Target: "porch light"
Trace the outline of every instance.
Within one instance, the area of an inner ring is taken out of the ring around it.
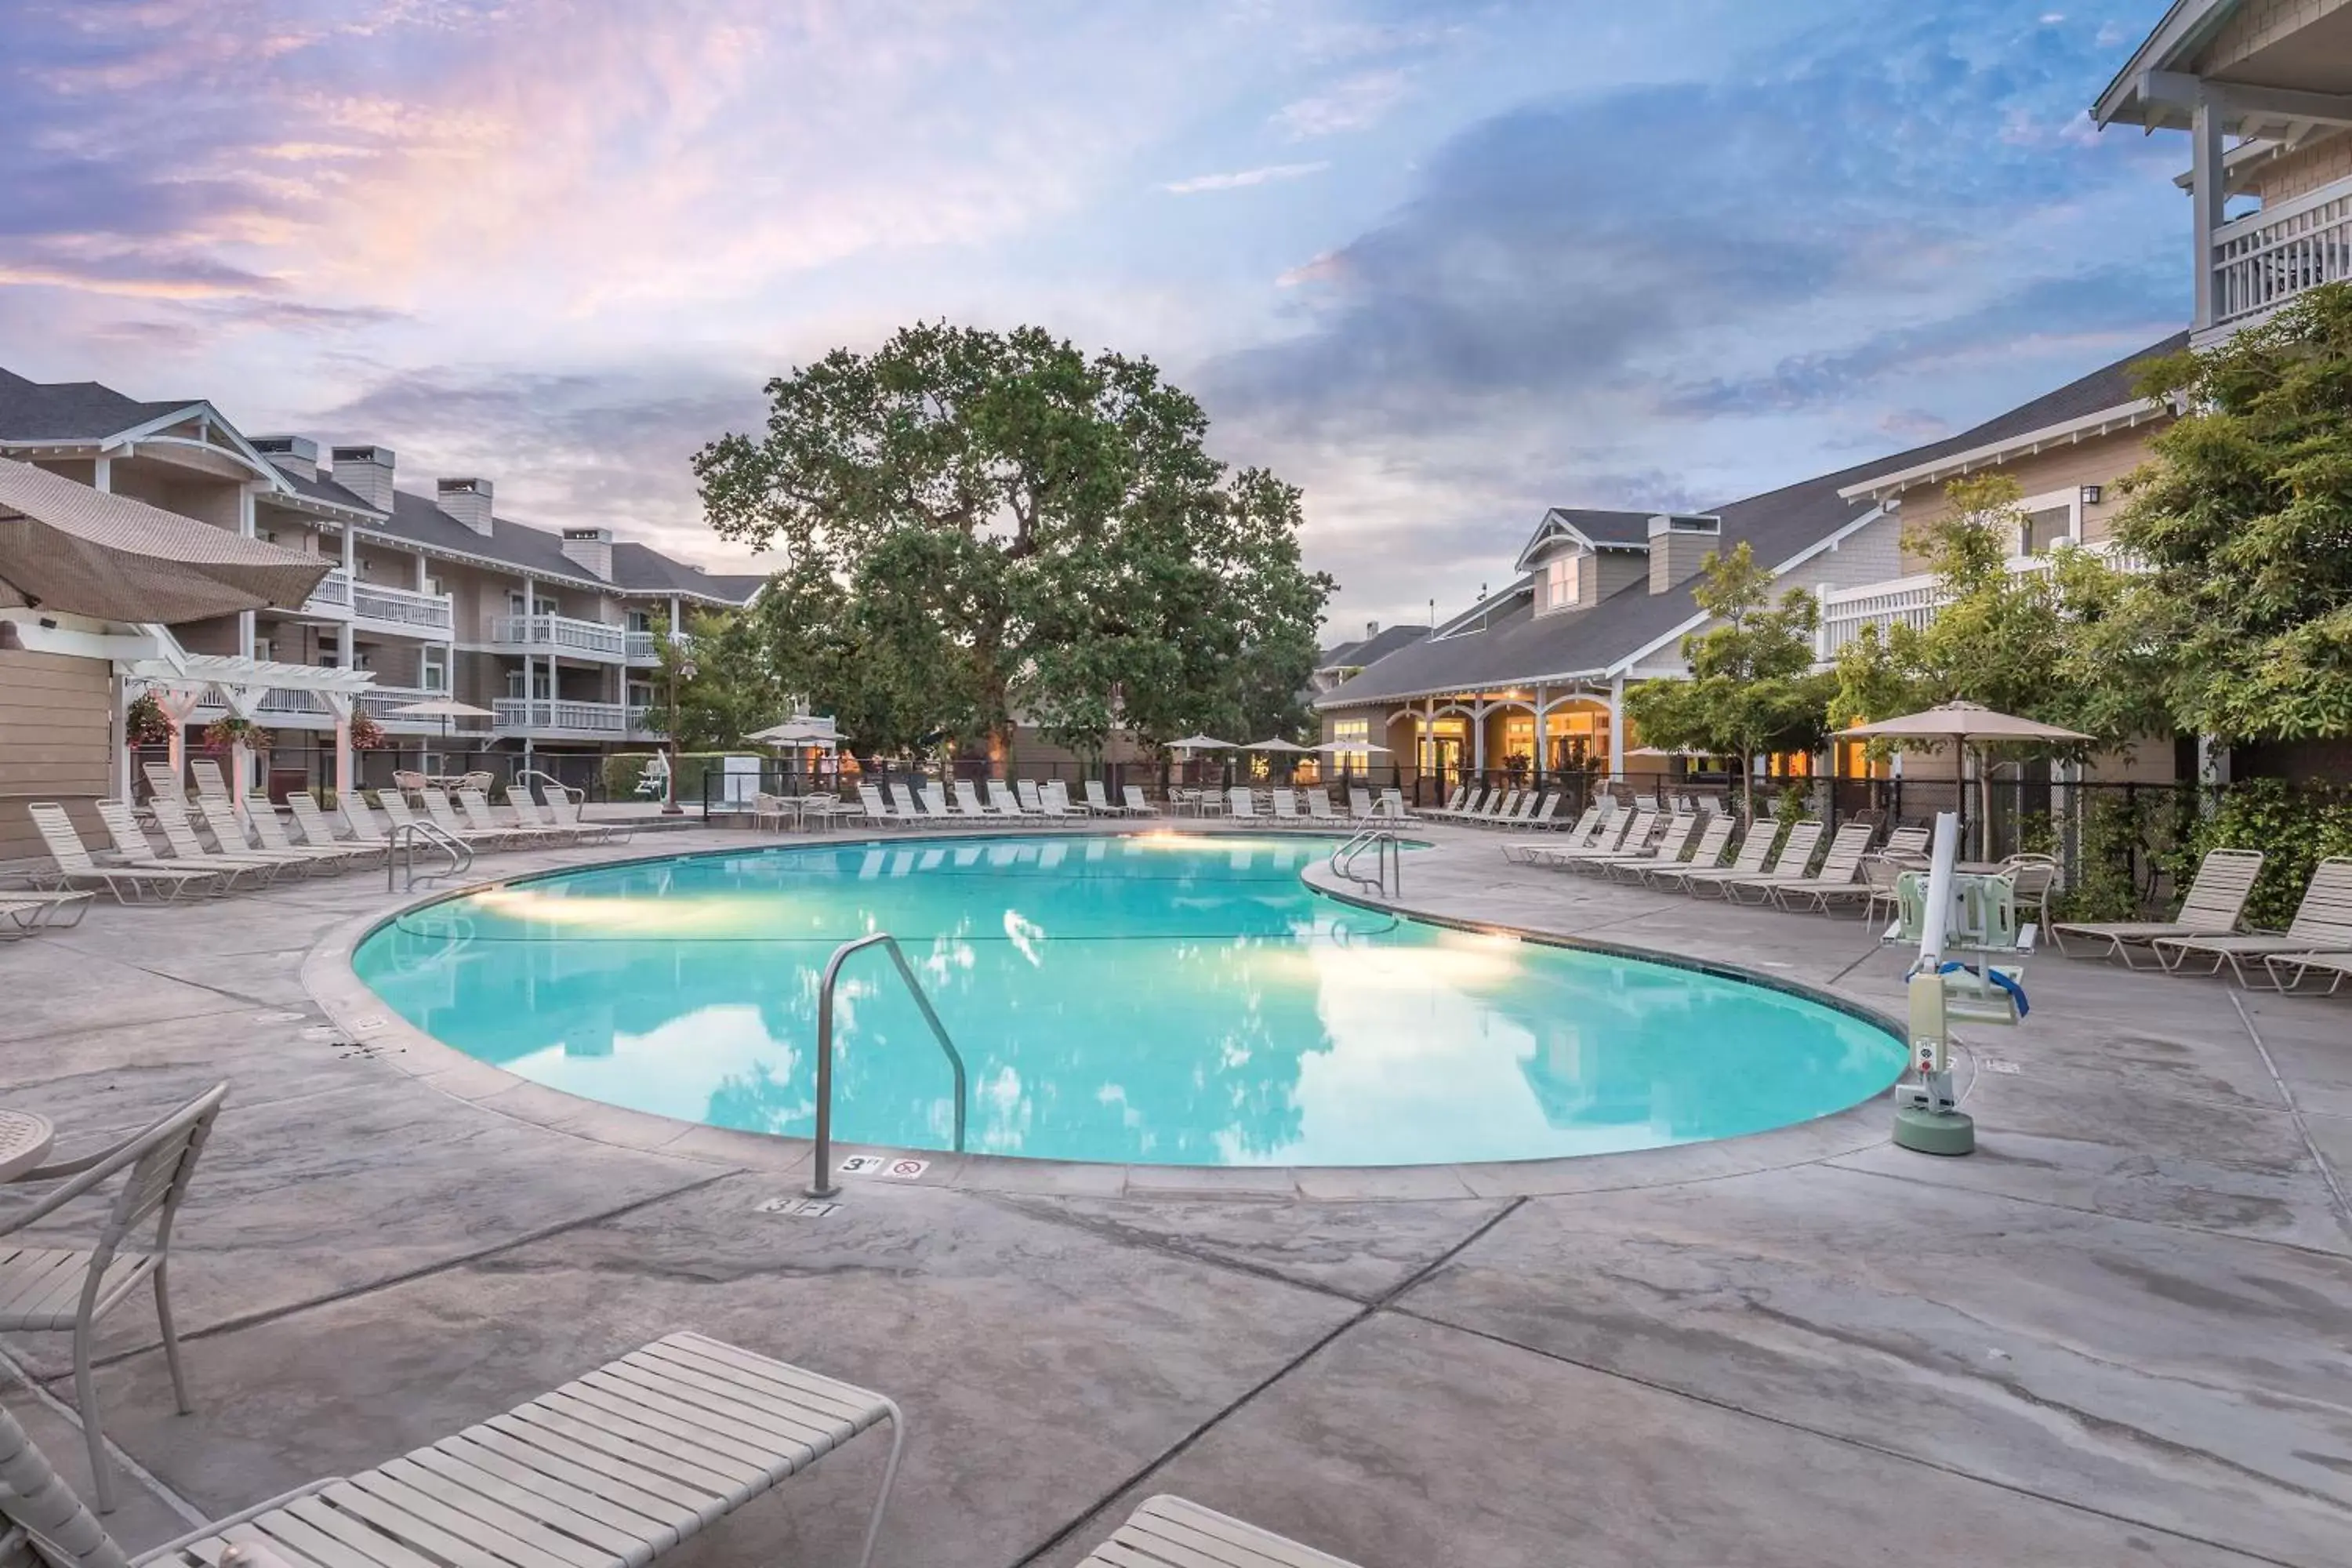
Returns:
[[[2098,484],[2084,484],[2080,489],[2080,501],[2083,506],[2095,506],[2101,504],[2104,488]]]

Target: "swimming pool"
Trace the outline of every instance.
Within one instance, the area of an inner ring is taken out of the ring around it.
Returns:
[[[1538,1158],[1646,1148],[1748,1133],[1832,1113],[1885,1089],[1904,1066],[1903,1044],[1876,1025],[1796,994],[1694,970],[1410,921],[1316,894],[1298,877],[1328,839],[1161,833],[831,844],[635,862],[521,881],[432,903],[376,930],[353,954],[358,975],[403,1017],[450,1046],[534,1081],[591,1100],[731,1129],[807,1136],[814,1130],[814,1007],[822,966],[839,942],[886,930],[900,942],[969,1066],[971,1152],[1183,1165],[1381,1165]],[[836,1138],[931,1151],[952,1146],[950,1072],[885,952],[854,955],[837,990]]]

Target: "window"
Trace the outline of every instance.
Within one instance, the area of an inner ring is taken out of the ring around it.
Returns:
[[[1365,772],[1370,766],[1370,720],[1334,720],[1331,738],[1334,745],[1346,749],[1333,753],[1333,763],[1340,771]]]
[[[448,648],[429,645],[420,650],[419,684],[422,689],[446,693],[449,690]]]
[[[268,637],[257,637],[254,639],[252,658],[259,661],[269,661],[273,659],[274,647],[272,639]]]
[[[632,609],[627,612],[626,626],[629,631],[639,633],[648,633],[652,630],[650,612],[641,609]]]
[[[2019,555],[2039,555],[2047,553],[2059,544],[2081,541],[2079,489],[2027,497],[2019,505],[2023,517],[2015,547]]]
[[[1580,600],[1584,556],[1577,553],[1558,557],[1545,564],[1541,593],[1538,597],[1539,609],[1546,612],[1574,608]]]

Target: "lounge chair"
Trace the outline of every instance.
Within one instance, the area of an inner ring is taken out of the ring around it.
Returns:
[[[1703,818],[1696,811],[1676,813],[1669,817],[1665,829],[1652,845],[1625,854],[1589,861],[1578,868],[1595,869],[1613,879],[1622,872],[1638,879],[1640,873],[1649,867],[1679,863],[1701,829]]]
[[[323,869],[349,870],[369,857],[365,847],[338,844],[295,844],[274,809],[265,801],[246,814],[262,851],[297,853],[311,857]]]
[[[173,858],[194,863],[208,860],[222,865],[273,867],[268,876],[253,879],[268,881],[286,869],[296,869],[306,877],[320,864],[309,857],[253,848],[234,826],[226,833],[214,828],[215,847],[205,847],[188,805],[181,799],[159,795],[151,799],[150,811]],[[109,805],[120,805],[122,823],[133,821],[128,803],[100,803],[100,816],[121,844],[124,837],[108,813]],[[146,843],[143,833],[133,825],[131,836],[140,844]]]
[[[1110,801],[1101,780],[1088,777],[1083,784],[1084,807],[1092,814],[1104,816],[1128,816],[1130,810],[1126,805]]]
[[[982,801],[974,784],[971,780],[959,779],[953,782],[953,803],[959,816],[983,826],[992,826],[1001,819],[988,810]]]
[[[485,793],[468,784],[460,784],[453,793],[453,803],[461,813],[466,830],[487,840],[503,836],[524,847],[554,847],[576,841],[568,829],[552,829],[519,821],[511,826],[499,821]]]
[[[1150,802],[1140,786],[1133,784],[1122,785],[1122,798],[1129,816],[1154,816],[1162,815],[1161,809]]]
[[[341,847],[352,857],[354,866],[381,865],[388,850],[383,841],[356,835],[349,839],[339,837],[314,798],[307,792],[298,791],[289,794],[288,805],[307,843],[319,847]]]
[[[299,1568],[418,1568],[452,1563],[489,1568],[639,1568],[885,1421],[892,1440],[857,1563],[869,1564],[898,1468],[905,1420],[888,1397],[694,1333],[677,1331],[515,1409],[371,1470],[315,1482],[193,1531],[133,1560],[111,1539],[8,1413],[0,1409],[0,1511],[48,1562],[99,1568],[209,1568],[234,1544],[254,1549],[251,1560]]]
[[[211,854],[204,848],[187,817],[185,805],[179,801],[159,796],[151,801],[151,808],[166,840],[169,864],[220,873],[234,886],[267,886],[292,863],[289,859],[250,854],[237,856]],[[118,850],[127,860],[137,861],[152,854],[152,847],[124,802],[99,801],[94,806]]]
[[[933,820],[952,821],[953,816],[950,809],[944,786],[937,783],[925,783],[917,793],[917,799],[927,816]]]
[[[1567,825],[1567,844],[1572,846],[1586,844],[1604,814],[1602,806],[1596,804],[1589,806],[1574,823]],[[1526,863],[1535,852],[1555,849],[1561,846],[1559,842],[1545,840],[1507,840],[1500,847],[1506,861]]]
[[[1082,815],[1070,800],[1065,784],[1057,779],[1048,779],[1039,786],[1040,798],[1047,816],[1054,817],[1075,817]]]
[[[2072,935],[2107,943],[2104,956],[2122,956],[2127,967],[2137,968],[2129,948],[2150,943],[2157,938],[2226,934],[2237,930],[2264,858],[2260,851],[2217,848],[2205,854],[2174,921],[2095,923],[2056,922],[2049,930],[2062,954],[2066,954],[2065,937]]]
[[[992,779],[987,782],[987,792],[991,806],[999,817],[1016,820],[1034,815],[1023,803],[1012,785],[1003,781]]]
[[[856,786],[858,802],[856,814],[871,826],[878,828],[894,826],[898,820],[877,785],[870,784],[860,784]]]
[[[0,1239],[0,1332],[66,1332],[71,1334],[76,1401],[89,1454],[100,1512],[113,1510],[114,1472],[101,1431],[91,1361],[91,1342],[100,1321],[143,1285],[152,1289],[166,1364],[181,1414],[191,1413],[169,1299],[167,1271],[173,1224],[229,1086],[223,1082],[110,1149],[34,1169],[15,1179],[17,1185],[54,1180],[62,1184],[0,1222],[0,1237],[12,1237],[118,1175],[125,1176],[91,1247],[26,1247]],[[0,1495],[14,1488],[14,1479],[0,1475]]]
[[[1024,815],[1034,816],[1045,816],[1042,795],[1036,783],[1026,778],[1013,781],[1017,800]]]
[[[226,890],[227,879],[223,873],[169,864],[152,854],[152,847],[141,858],[101,866],[82,843],[63,806],[56,803],[32,802],[26,809],[54,864],[54,870],[28,872],[35,888],[69,890],[79,887],[101,887],[121,904],[134,901],[127,893],[155,893],[165,901],[175,900],[184,891],[211,896]]]
[[[1160,1495],[1145,1500],[1119,1531],[1077,1563],[1076,1568],[1357,1568],[1351,1563],[1174,1496]]]
[[[2264,955],[2264,964],[2272,974],[2273,987],[2283,992],[2296,990],[2307,975],[2315,972],[2330,974],[2332,978],[2325,994],[2333,995],[2347,977],[2352,977],[2352,952],[2306,952]],[[2292,981],[2285,977],[2290,970],[2294,974]]]
[[[1228,805],[1228,815],[1235,820],[1256,822],[1265,820],[1257,811],[1254,793],[1246,786],[1232,786],[1226,792]]]
[[[1388,820],[1399,822],[1417,821],[1418,817],[1406,806],[1401,788],[1391,787],[1382,791],[1379,802],[1378,815]]]
[[[1880,917],[1880,907],[1884,904],[1889,916],[1899,915],[1901,908],[1899,879],[1905,871],[1918,868],[1910,859],[1883,850],[1864,856],[1859,867],[1860,887],[1864,897],[1864,918],[1866,924],[1874,923]]]
[[[503,793],[519,826],[549,835],[550,841],[577,844],[606,841],[607,836],[602,826],[563,819],[550,809],[543,809],[528,784],[520,782],[509,784]],[[759,813],[761,800],[774,798],[755,793],[755,821]]]
[[[2190,954],[2212,957],[2212,973],[2227,963],[2241,985],[2251,989],[2242,960],[2282,953],[2352,952],[2352,857],[2336,857],[2319,861],[2287,929],[2283,933],[2219,934],[2156,937],[2149,945],[2175,973]]]
[[[1746,903],[1746,892],[1757,892],[1757,904],[1770,903],[1775,885],[1811,879],[1813,857],[1826,828],[1821,821],[1809,820],[1792,823],[1772,869],[1749,876],[1724,879],[1719,888],[1727,900]],[[1871,834],[1870,824],[1850,822],[1841,828],[1840,837],[1855,847],[1845,874],[1849,880]]]
[[[1528,863],[1563,868],[1580,859],[1617,855],[1643,845],[1655,826],[1658,813],[1647,807],[1626,813],[1605,815],[1592,839],[1585,845],[1541,846],[1528,854]]]
[[[1748,829],[1748,838],[1732,866],[1710,869],[1685,869],[1676,884],[1695,897],[1713,891],[1727,899],[1725,888],[1729,881],[1780,873],[1794,875],[1799,868],[1809,864],[1822,830],[1819,822],[1793,823],[1785,840],[1780,839],[1777,819],[1758,819]]]
[[[1662,855],[1647,860],[1612,863],[1607,869],[1612,879],[1621,875],[1651,887],[1659,886],[1657,879],[1669,872],[1678,872],[1685,868],[1709,868],[1718,864],[1735,825],[1728,814],[1709,813],[1686,859],[1679,853],[1670,857]]]
[[[1556,791],[1548,791],[1543,793],[1538,805],[1522,817],[1519,826],[1547,830],[1558,825],[1557,814],[1564,799],[1563,794]]]
[[[1310,822],[1316,826],[1338,826],[1346,825],[1346,820],[1338,814],[1328,794],[1320,787],[1303,791],[1303,800]]]
[[[1269,790],[1271,818],[1277,826],[1297,826],[1304,825],[1295,791],[1286,787],[1276,787]]]
[[[1360,821],[1371,818],[1374,814],[1373,802],[1370,788],[1362,786],[1349,786],[1348,790],[1349,814],[1352,819]]]
[[[248,855],[275,856],[300,868],[306,876],[315,869],[344,869],[350,861],[337,850],[295,847],[274,820],[275,840],[259,826],[259,816],[272,810],[265,797],[257,809],[250,804],[240,809],[231,795],[218,763],[208,758],[192,759],[188,769],[195,784],[197,824],[212,834],[218,853],[230,858]]]
[[[52,929],[68,929],[79,924],[96,897],[89,891],[45,892],[16,889],[0,890],[0,938],[12,939]],[[69,910],[73,919],[63,921],[57,917]]]
[[[1931,831],[1927,826],[1897,826],[1891,830],[1882,853],[1902,858],[1925,858],[1930,850]]]
[[[390,841],[374,817],[361,792],[355,791],[338,799],[338,809],[355,841],[373,845],[383,845],[389,852]],[[400,798],[397,791],[379,791],[379,799],[388,801]]]
[[[543,842],[541,835],[493,826],[488,827],[472,826],[459,819],[448,796],[440,787],[428,786],[418,792],[429,820],[438,828],[469,844],[497,849],[515,848]]]
[[[543,776],[538,785],[540,800],[554,825],[600,836],[601,841],[609,843],[626,842],[634,837],[635,826],[625,820],[590,824],[584,817],[584,791],[575,790]]]
[[[1851,896],[1867,899],[1867,889],[1855,879],[1859,865],[1877,830],[1874,821],[1851,820],[1840,826],[1817,871],[1809,876],[1801,874],[1788,878],[1746,879],[1733,882],[1727,889],[1738,900],[1744,890],[1759,890],[1764,898],[1788,911],[1797,912],[1790,900],[1825,911],[1832,900]]]
[[[1433,809],[1423,815],[1433,819],[1444,821],[1453,821],[1465,819],[1475,815],[1488,799],[1488,791],[1483,786],[1472,786],[1466,794],[1457,789],[1455,798],[1445,806]]]
[[[920,826],[924,821],[924,815],[916,804],[910,791],[891,781],[886,779],[880,787],[887,802],[891,818],[902,826]]]
[[[1703,861],[1698,856],[1679,866],[1658,866],[1650,868],[1646,881],[1653,888],[1693,891],[1698,882],[1730,876],[1754,875],[1762,872],[1775,836],[1769,824],[1759,819],[1748,827],[1732,861],[1727,866],[1717,861]]]

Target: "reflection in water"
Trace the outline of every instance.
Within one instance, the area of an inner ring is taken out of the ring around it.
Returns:
[[[1526,1158],[1661,1145],[1759,1130],[1840,1110],[1886,1086],[1902,1065],[1900,1042],[1861,1022],[1788,995],[1677,970],[1398,921],[1311,894],[1297,873],[1325,841],[1141,835],[933,846],[845,844],[610,868],[488,891],[417,911],[368,942],[354,960],[362,974],[401,1015],[445,1041],[537,1081],[593,1099],[718,1126],[804,1135],[812,1130],[815,997],[821,967],[839,942],[884,929],[897,935],[968,1061],[970,1149],[982,1152],[1189,1164],[1370,1164]],[[953,1133],[949,1069],[884,953],[854,957],[837,990],[836,1133],[846,1141],[937,1149]]]

